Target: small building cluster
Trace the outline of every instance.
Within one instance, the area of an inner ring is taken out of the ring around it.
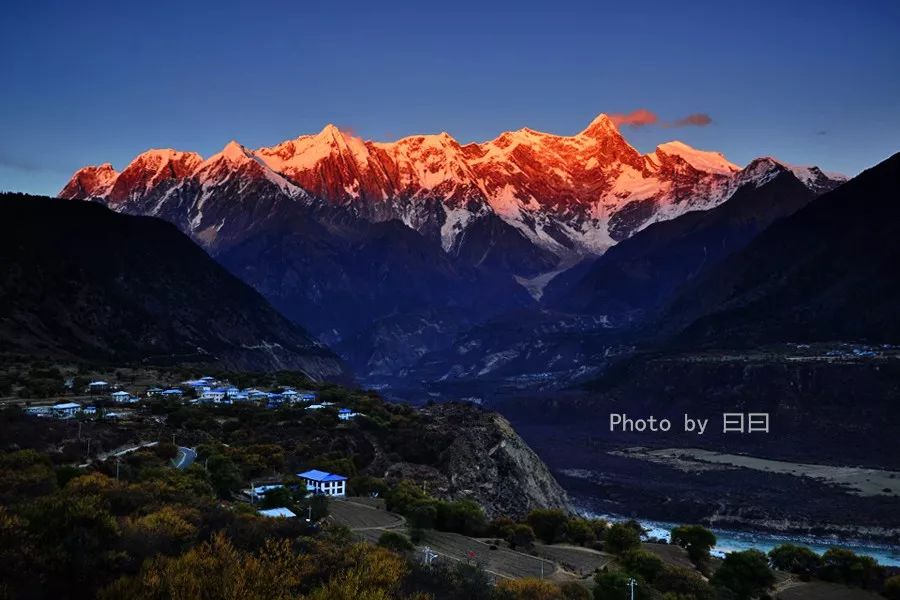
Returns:
[[[66,402],[48,406],[38,406],[25,408],[24,412],[29,415],[46,418],[67,419],[73,418],[80,413],[91,415],[96,414],[96,408],[93,406],[88,406],[83,408],[81,404],[74,402]]]
[[[242,389],[210,376],[205,376],[184,381],[177,387],[166,388],[160,387],[151,387],[146,390],[146,397],[185,401],[192,404],[227,405],[242,403],[261,405],[273,409],[289,406],[301,407],[307,410],[318,410],[335,406],[330,402],[318,402],[317,392],[309,390],[300,390],[283,386],[273,391],[266,391],[254,388]],[[140,394],[133,393],[101,380],[90,382],[87,386],[87,391],[91,396],[100,397],[106,396],[113,404],[120,406],[136,404],[142,400]],[[74,401],[53,406],[28,407],[25,412],[32,415],[60,418],[71,418],[80,413],[87,414],[97,414],[97,409],[93,406],[83,407]],[[361,415],[347,407],[336,407],[339,420],[346,421]],[[106,410],[106,416],[114,414]]]

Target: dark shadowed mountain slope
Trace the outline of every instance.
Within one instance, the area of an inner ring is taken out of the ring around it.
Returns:
[[[687,287],[667,312],[664,322],[670,332],[685,328],[678,338],[680,344],[724,347],[783,341],[859,341],[877,343],[900,342],[900,319],[897,312],[900,289],[900,154],[895,155],[836,189],[818,198],[805,208],[771,226],[743,250]]]
[[[816,197],[791,171],[779,165],[772,165],[772,178],[761,185],[749,183],[740,188],[727,202],[711,210],[690,212],[671,220],[654,224],[618,244],[598,259],[574,282],[568,277],[551,283],[545,293],[544,305],[561,311],[615,317],[619,323],[628,323],[651,316],[670,301],[678,288],[736,251],[742,249],[761,231],[777,219],[792,214]]]
[[[253,370],[298,369],[317,379],[349,379],[345,366],[332,352],[274,310],[259,294],[226,271],[172,225],[156,218],[119,215],[97,204],[68,202],[46,198],[6,194],[0,201],[0,352],[114,361],[215,362],[227,367]]]

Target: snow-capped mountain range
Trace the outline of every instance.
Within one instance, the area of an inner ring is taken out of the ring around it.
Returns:
[[[232,141],[220,152],[204,160],[198,153],[153,149],[139,155],[120,173],[108,163],[79,169],[59,194],[62,198],[100,200],[117,211],[158,216],[173,222],[214,252],[244,239],[248,230],[258,230],[279,217],[278,205],[301,204],[327,222],[346,215],[372,223],[398,219],[453,254],[465,253],[475,265],[480,252],[487,253],[499,237],[535,249],[541,258],[512,266],[514,274],[534,276],[582,256],[602,254],[609,247],[650,224],[719,205],[746,183],[761,185],[779,171],[789,169],[816,193],[831,189],[845,179],[813,167],[790,167],[771,158],[758,158],[742,169],[717,152],[697,150],[677,140],[660,145],[651,153],[641,154],[624,139],[611,119],[602,113],[577,135],[562,136],[525,129],[509,132],[484,143],[461,144],[446,133],[411,136],[389,143],[365,141],[328,124],[321,132],[253,150]]]

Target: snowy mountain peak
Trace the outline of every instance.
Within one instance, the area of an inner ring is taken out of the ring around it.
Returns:
[[[603,135],[620,135],[618,128],[610,117],[604,113],[602,113],[595,117],[585,129],[580,132],[579,136],[597,137]]]
[[[59,194],[60,198],[70,199],[102,197],[108,194],[119,174],[108,161],[97,166],[87,166],[78,170]]]
[[[721,152],[698,150],[680,141],[671,141],[658,145],[655,152],[680,157],[697,170],[705,172],[727,175],[735,173],[741,170],[739,166],[727,160]]]
[[[132,167],[152,168],[161,166],[169,163],[186,164],[199,164],[203,160],[201,156],[194,152],[188,152],[175,150],[170,148],[164,149],[150,149],[140,154],[126,167],[126,171]]]
[[[245,147],[234,140],[233,140],[228,143],[218,155],[213,156],[210,160],[217,157],[221,157],[232,162],[237,163],[244,162],[252,159],[249,152]]]
[[[188,209],[190,227],[209,231],[215,214],[260,201],[302,200],[306,204],[349,211],[353,218],[374,221],[398,220],[440,243],[444,250],[457,252],[460,244],[492,244],[494,234],[540,255],[567,261],[598,253],[654,222],[674,218],[685,212],[712,208],[727,200],[741,185],[764,183],[788,168],[817,194],[837,184],[817,168],[788,167],[768,157],[754,161],[743,170],[718,152],[699,150],[677,140],[661,144],[652,152],[643,156],[622,137],[613,118],[601,113],[578,135],[561,135],[525,128],[503,133],[491,141],[461,145],[447,133],[408,136],[393,142],[368,142],[330,123],[319,132],[290,139],[276,145],[251,150],[234,141],[204,163],[199,155],[167,149],[144,152],[119,175],[110,166],[80,170],[59,195],[70,198],[101,198],[118,210],[163,215],[170,203],[173,211]],[[534,263],[546,265],[551,258],[539,258]]]

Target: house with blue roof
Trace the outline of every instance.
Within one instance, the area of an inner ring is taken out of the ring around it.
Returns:
[[[278,507],[270,509],[260,510],[257,512],[262,516],[272,518],[294,518],[296,517],[295,513],[286,507]]]
[[[346,408],[341,408],[338,412],[338,416],[340,420],[345,420],[343,421],[349,420],[355,417],[359,414],[350,409]]]
[[[342,497],[346,496],[346,487],[347,477],[318,470],[312,469],[296,475],[305,482],[307,491],[316,494],[320,494],[335,497]]]

